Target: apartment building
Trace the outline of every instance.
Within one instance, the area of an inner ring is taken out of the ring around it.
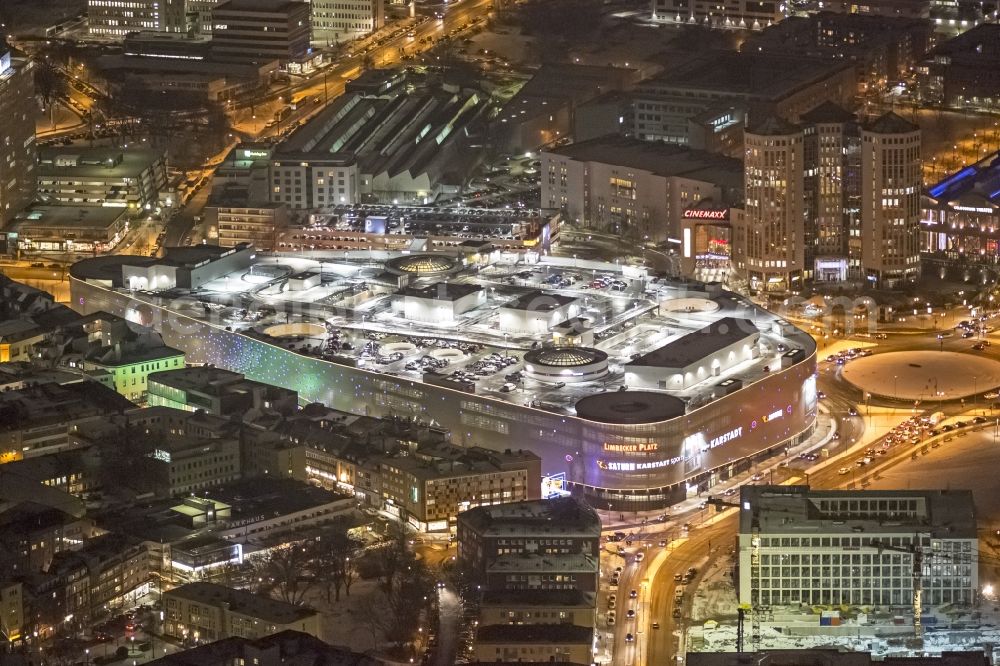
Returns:
[[[0,229],[4,228],[12,219],[33,201],[37,185],[36,170],[34,67],[30,60],[14,56],[0,40],[0,118],[5,119],[0,129]]]
[[[78,550],[63,552],[55,556],[47,572],[56,577],[61,613],[79,618],[83,621],[103,614],[108,609],[128,607],[148,592],[153,569],[149,553],[141,540],[123,534],[107,533],[86,541]]]
[[[734,267],[745,273],[752,290],[785,292],[801,288],[808,275],[805,258],[806,230],[804,198],[804,174],[803,135],[798,127],[771,116],[759,123],[748,127],[744,134],[745,146],[745,217],[733,228],[734,246]]]
[[[211,366],[185,367],[152,373],[148,378],[149,406],[160,406],[189,411],[202,410],[209,414],[228,417],[241,416],[248,410],[270,411],[287,415],[297,411],[297,392],[246,379],[242,374]]]
[[[207,582],[194,582],[163,592],[163,607],[164,613],[162,630],[165,636],[181,640],[191,639],[202,642],[210,642],[232,637],[254,640],[284,631],[293,630],[321,638],[321,614],[316,610],[279,601],[270,597]]]
[[[978,544],[975,512],[971,490],[814,490],[806,486],[745,486],[741,488],[738,545],[739,602],[755,606],[833,604],[893,606],[912,606],[914,556],[921,553],[923,604],[972,604],[978,592]]]
[[[716,27],[750,29],[759,30],[780,21],[785,18],[786,4],[772,1],[744,0],[732,0],[722,3],[712,0],[654,0],[652,4],[652,20],[676,23],[695,23]]]
[[[921,161],[921,133],[919,127],[890,111],[863,128],[861,133],[862,169],[862,183],[871,184],[871,190],[862,196],[861,219],[862,251],[861,256],[864,278],[874,286],[893,288],[918,280],[920,273],[920,232],[922,182]]]

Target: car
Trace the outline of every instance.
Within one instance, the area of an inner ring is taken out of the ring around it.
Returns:
[[[682,613],[681,608],[674,608],[672,612],[672,617],[675,618],[680,618]]]
[[[851,416],[858,416],[859,414],[856,408],[852,406],[848,410],[848,414]]]
[[[639,562],[643,561],[644,557],[644,553],[642,552],[638,552],[635,557],[636,562]]]
[[[631,599],[636,599],[638,595],[637,591],[633,589],[631,589],[629,595]]]
[[[632,642],[634,641],[634,637],[632,633],[627,633],[626,636],[626,642]]]
[[[953,425],[957,428],[962,428],[966,426],[966,423],[962,421],[956,421]]]
[[[973,423],[978,424],[986,423],[987,419],[981,416],[977,416],[972,419]]]
[[[980,351],[984,350],[986,345],[982,342],[979,342],[972,345],[972,349],[975,350]]]
[[[665,547],[667,546],[667,542],[665,539],[658,541],[658,546],[661,547]]]
[[[614,616],[609,614],[607,618],[607,623],[610,627],[611,626],[615,624],[615,618]]]
[[[673,577],[674,582],[682,582],[683,578],[682,574],[679,573],[675,573]]]
[[[619,566],[617,566],[614,570],[614,574],[617,576],[621,574],[623,571],[623,567]]]
[[[828,396],[827,395],[824,391],[818,391],[817,394],[818,398],[820,399],[824,399]]]
[[[962,339],[967,339],[973,337],[974,337],[975,333],[974,331],[965,331],[962,335]]]
[[[751,481],[755,481],[754,482],[762,480],[764,478],[764,474],[759,472],[757,473],[756,473],[751,477]]]
[[[629,609],[626,614],[626,617],[630,619],[634,619],[636,615],[636,613],[634,609]]]
[[[840,467],[838,470],[838,474],[841,475],[845,475],[850,473],[850,469],[846,467]]]
[[[612,610],[615,608],[616,604],[617,603],[613,600],[610,600],[609,598],[608,604],[608,608]]]
[[[651,628],[655,630],[660,628],[660,623],[655,621],[651,623]]]
[[[616,601],[616,596],[615,594],[611,594],[608,596],[608,600],[612,602]]]

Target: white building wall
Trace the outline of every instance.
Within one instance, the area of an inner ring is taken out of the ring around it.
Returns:
[[[634,366],[630,365],[625,367],[625,383],[631,388],[647,388],[669,390],[685,390],[699,383],[719,376],[736,365],[759,356],[759,333],[755,333],[742,340],[737,342],[688,366],[681,368],[674,368],[647,366]]]

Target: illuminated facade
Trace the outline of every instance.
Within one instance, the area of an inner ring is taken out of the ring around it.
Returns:
[[[922,206],[921,250],[952,260],[965,259],[981,263],[997,263],[1000,259],[1000,153],[994,153],[975,164],[965,167],[926,189]]]
[[[862,266],[866,279],[873,284],[886,287],[895,287],[903,283],[916,281],[920,273],[920,208],[922,187],[921,164],[921,135],[919,127],[890,112],[862,129],[862,183],[872,188],[863,195],[861,210]]]
[[[151,31],[181,33],[186,29],[185,0],[87,0],[87,17],[90,35],[95,36],[122,39],[129,33],[143,31]]]
[[[80,262],[70,271],[73,306],[85,313],[103,309],[155,327],[167,343],[184,348],[189,362],[210,363],[245,374],[248,378],[298,391],[302,400],[322,402],[336,409],[360,414],[413,416],[450,430],[456,443],[475,444],[503,451],[513,442],[541,456],[543,476],[565,474],[567,489],[600,506],[651,508],[672,504],[751,467],[756,461],[783,452],[787,446],[803,441],[812,433],[816,415],[815,347],[811,337],[790,327],[787,332],[804,353],[794,364],[768,372],[742,390],[726,391],[683,410],[663,410],[662,405],[630,390],[597,394],[623,403],[589,418],[579,413],[560,413],[484,395],[474,394],[300,354],[268,341],[244,335],[189,316],[145,293],[133,296],[93,277],[96,267],[109,264],[111,258]]]
[[[807,486],[766,486],[746,485],[741,488],[738,567],[738,601],[762,606],[795,605],[912,606],[914,554],[908,550],[922,549],[923,603],[932,606],[973,603],[978,591],[978,545],[974,507],[971,490],[812,490]],[[759,554],[759,567],[751,564],[754,549]]]
[[[799,128],[772,117],[745,131],[745,215],[742,225],[733,229],[737,251],[734,257],[735,266],[747,275],[752,290],[785,292],[801,289],[806,276],[803,137]]]

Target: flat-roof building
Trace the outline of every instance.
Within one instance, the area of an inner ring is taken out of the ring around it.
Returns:
[[[284,64],[299,63],[308,58],[310,51],[310,3],[297,0],[228,0],[211,8],[212,24],[212,54],[219,61],[250,62],[278,61]]]
[[[571,496],[474,508],[459,514],[457,535],[459,547],[458,561],[485,589],[494,591],[547,590],[577,590],[587,593],[597,592],[598,585],[601,521],[594,510]]]
[[[804,486],[741,486],[738,546],[738,600],[756,607],[793,605],[912,606],[914,558],[919,551],[922,560],[922,602],[930,606],[972,603],[978,594],[978,541],[975,511],[971,490],[819,490]]]
[[[160,194],[166,189],[166,173],[163,154],[152,149],[136,148],[91,148],[76,146],[43,147],[39,151],[38,194],[41,201],[75,205],[125,208],[134,213],[157,206]]]
[[[704,201],[723,212],[716,221],[729,221],[729,208],[741,206],[743,199],[743,170],[740,160],[660,142],[651,142],[611,135],[541,151],[542,206],[563,210],[568,218],[588,227],[605,228],[658,242],[681,238],[685,212],[690,207]]]
[[[142,31],[154,31],[174,33],[183,33],[186,29],[185,0],[131,0],[127,2],[119,2],[112,0],[87,0],[87,24],[91,36],[120,40],[130,33]]]
[[[311,0],[312,43],[321,46],[329,46],[363,37],[383,27],[385,23],[385,0]]]
[[[164,248],[164,257],[154,258],[129,257],[124,265],[119,265],[119,277],[132,290],[153,291],[180,288],[196,288],[203,284],[235,270],[249,267],[254,247],[241,243],[231,248],[206,245]]]
[[[31,253],[56,252],[60,253],[85,252],[104,253],[115,247],[129,230],[128,218],[124,209],[87,206],[62,205],[58,206],[35,206],[13,221],[9,229],[18,233],[17,246],[20,251]]]
[[[318,611],[308,607],[290,604],[266,596],[207,582],[193,582],[162,592],[164,614],[162,630],[165,635],[177,639],[191,639],[210,642],[233,636],[252,640],[289,630],[298,631],[317,637],[321,636],[321,617]]]
[[[162,406],[191,411],[202,410],[208,413],[226,417],[241,416],[251,409],[268,410],[285,414],[294,413],[297,408],[297,392],[246,379],[242,374],[211,366],[195,366],[155,372],[148,376],[148,402],[150,406]]]

